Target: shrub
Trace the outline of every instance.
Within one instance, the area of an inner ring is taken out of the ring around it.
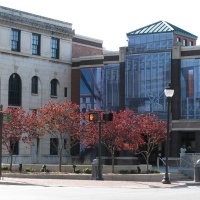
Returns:
[[[34,172],[36,171],[32,168],[25,168],[24,171],[27,172]]]
[[[90,174],[92,173],[92,170],[89,168],[85,168],[84,170],[83,168],[83,173]]]
[[[4,165],[4,167],[3,165],[1,169],[4,170],[8,170],[8,167]]]
[[[75,169],[74,173],[80,174],[79,173],[81,172],[80,169]]]
[[[138,174],[138,170],[131,170],[130,173],[133,174]]]
[[[158,170],[151,170],[151,173],[160,173],[160,171]]]
[[[118,173],[123,174],[129,174],[129,171],[127,170],[122,170],[124,169],[118,171],[120,172]]]
[[[50,170],[46,169],[43,167],[40,169],[40,172],[50,172]]]

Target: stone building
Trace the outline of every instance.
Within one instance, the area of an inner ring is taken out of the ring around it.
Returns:
[[[0,6],[0,74],[0,102],[5,110],[9,106],[18,106],[22,105],[24,109],[28,112],[37,108],[41,107],[50,100],[55,101],[63,102],[67,99],[71,99],[71,76],[72,54],[72,39],[74,35],[74,31],[72,29],[72,24],[20,11]],[[51,146],[49,138],[42,138],[38,145],[36,140],[35,145],[28,148],[20,141],[14,153],[14,163],[34,163],[38,162],[43,163],[56,162],[56,155],[50,155],[50,146]],[[6,153],[3,156],[2,162],[8,162],[8,157]]]

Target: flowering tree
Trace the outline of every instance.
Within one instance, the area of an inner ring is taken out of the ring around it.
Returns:
[[[63,149],[67,147],[67,141],[70,146],[70,137],[73,137],[73,135],[78,135],[77,133],[79,132],[80,126],[80,119],[79,106],[75,104],[68,100],[63,103],[57,102],[53,102],[51,101],[44,106],[44,107],[37,110],[37,116],[36,116],[38,124],[38,132],[43,133],[43,135],[49,135],[53,142],[52,143],[52,148],[57,152],[59,159],[59,171],[61,171],[62,160],[63,154]]]
[[[9,153],[10,159],[10,171],[12,171],[13,153],[16,146],[18,142],[22,139],[22,140],[24,143],[28,143],[30,142],[28,139],[26,134],[24,134],[28,131],[28,127],[25,122],[26,115],[25,110],[21,107],[17,108],[9,107],[3,112],[11,114],[11,121],[6,123],[3,123],[2,136],[2,140],[3,148]]]
[[[134,112],[129,110],[124,110],[126,111],[120,111],[119,113],[115,112],[113,112],[113,121],[106,122],[102,122],[102,129],[101,140],[102,144],[106,147],[111,154],[112,160],[112,173],[114,173],[114,156],[116,151],[127,150],[132,150],[137,149],[139,144],[142,140],[139,134],[135,133],[134,130],[133,122],[135,117],[134,116]],[[97,144],[99,137],[99,130],[98,123],[94,123],[91,122],[87,123],[84,129],[84,132],[82,132],[84,138],[82,142],[88,146],[94,146]]]
[[[157,147],[159,143],[161,143],[165,140],[167,132],[166,129],[166,122],[158,120],[157,116],[152,114],[141,114],[137,116],[136,115],[137,126],[137,130],[136,128],[137,133],[141,135],[143,138],[143,142],[139,144],[138,153],[141,154],[143,156],[147,164],[147,173],[149,170],[148,171],[149,160],[150,156],[153,150]]]

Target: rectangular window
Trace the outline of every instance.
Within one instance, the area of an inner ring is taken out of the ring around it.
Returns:
[[[65,87],[64,90],[64,97],[67,97],[67,87]]]
[[[190,41],[189,44],[189,46],[193,46],[193,41]]]
[[[40,55],[40,35],[38,34],[32,34],[32,54],[35,55]]]
[[[83,97],[82,99],[82,103],[86,103],[86,97]]]
[[[183,41],[183,46],[187,46],[187,40],[185,38]]]
[[[32,77],[32,85],[30,86],[32,86],[31,90],[33,91],[30,91],[34,94],[38,94],[38,78],[39,77],[36,76]]]
[[[193,97],[194,95],[194,71],[195,70],[191,69],[189,70],[188,71],[188,95],[186,96],[190,97]]]
[[[51,96],[52,96],[56,97],[57,95],[57,83],[58,83],[57,79],[53,79],[51,82]]]
[[[58,138],[50,138],[50,155],[58,155]]]
[[[18,142],[14,142],[10,141],[10,148],[13,153],[13,155],[19,155],[19,142],[17,141]]]
[[[51,58],[53,58],[58,59],[59,57],[59,39],[55,38],[52,38],[51,41]]]
[[[12,29],[11,34],[11,50],[14,51],[20,52],[20,30],[14,29]]]
[[[181,42],[180,38],[178,36],[176,40],[177,42]]]

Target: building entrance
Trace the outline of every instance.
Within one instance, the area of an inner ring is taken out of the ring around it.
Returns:
[[[180,135],[181,139],[181,143],[183,146],[184,144],[188,153],[193,152],[195,152],[195,132],[181,132]]]

